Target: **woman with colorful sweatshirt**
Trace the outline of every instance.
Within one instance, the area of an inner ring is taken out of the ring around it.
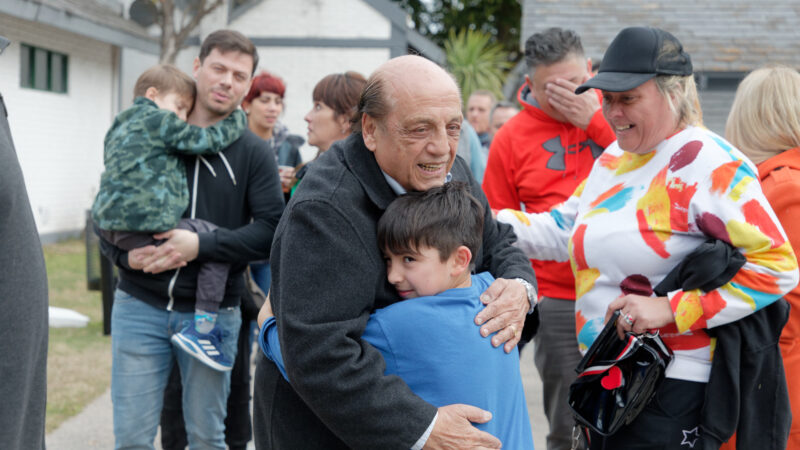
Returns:
[[[714,341],[706,330],[741,319],[777,300],[798,284],[797,262],[789,242],[758,183],[755,167],[732,145],[699,125],[700,114],[690,58],[674,36],[660,29],[635,27],[622,30],[609,46],[597,75],[578,88],[577,94],[595,87],[603,92],[603,114],[618,138],[598,159],[585,181],[566,202],[549,213],[531,214],[503,209],[497,219],[513,225],[521,247],[532,259],[569,260],[576,280],[576,331],[581,351],[588,349],[613,311],[621,309],[618,332],[641,333],[656,328],[675,356],[653,398],[635,420],[610,437],[592,435],[591,449],[667,448],[696,447],[702,440],[700,424],[706,384],[711,370]],[[691,251],[711,237],[736,247],[748,261],[727,284],[709,292],[676,290],[663,297],[653,297],[653,288]]]

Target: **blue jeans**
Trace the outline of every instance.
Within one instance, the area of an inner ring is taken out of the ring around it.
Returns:
[[[253,279],[265,294],[267,294],[269,290],[271,281],[271,276],[270,265],[267,261],[267,263],[251,263],[250,268],[251,274]]]
[[[111,393],[113,405],[114,430],[117,449],[152,449],[162,408],[164,392],[172,366],[176,361],[180,369],[183,387],[183,410],[190,449],[225,449],[224,432],[227,399],[230,391],[230,372],[222,372],[212,369],[190,355],[173,347],[170,337],[182,328],[184,322],[193,320],[194,312],[179,312],[156,308],[122,291],[116,290],[112,313],[112,360]],[[216,322],[223,332],[223,349],[232,358],[236,356],[238,335],[241,322],[240,308],[221,308]]]

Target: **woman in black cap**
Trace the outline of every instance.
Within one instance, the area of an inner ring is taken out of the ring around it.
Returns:
[[[585,353],[614,311],[621,310],[616,332],[640,334],[656,328],[675,356],[666,370],[666,378],[642,412],[630,423],[608,438],[593,434],[591,449],[702,448],[701,414],[715,343],[707,330],[735,322],[776,301],[798,283],[797,262],[785,234],[761,190],[753,164],[726,141],[700,125],[701,114],[689,56],[671,33],[655,28],[635,27],[622,30],[610,45],[596,75],[576,90],[578,94],[595,87],[603,92],[603,113],[618,138],[598,159],[587,179],[565,203],[549,213],[529,214],[504,209],[497,219],[513,225],[522,249],[533,259],[570,260],[576,280],[576,324],[578,345]],[[729,282],[709,291],[676,289],[660,297],[652,292],[672,269],[709,237],[729,244],[743,254],[747,260]]]

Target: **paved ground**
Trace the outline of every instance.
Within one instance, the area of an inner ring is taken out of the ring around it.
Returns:
[[[110,390],[106,392],[86,407],[81,413],[65,422],[57,429],[45,437],[48,450],[73,450],[112,449],[114,445],[111,407]],[[546,420],[542,408],[541,381],[533,364],[532,349],[530,345],[522,351],[521,364],[521,372],[526,393],[536,449],[542,450],[546,449],[545,438],[547,431]],[[160,450],[160,445],[156,445],[156,449]],[[160,442],[157,437],[156,443]],[[254,448],[251,443],[250,448]]]

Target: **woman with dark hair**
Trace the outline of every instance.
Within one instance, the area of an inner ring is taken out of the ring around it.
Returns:
[[[308,143],[318,148],[317,157],[324,152],[336,141],[346,138],[350,133],[350,120],[356,109],[360,95],[366,84],[366,79],[359,73],[352,71],[343,73],[331,74],[325,77],[317,83],[312,94],[313,106],[304,119],[308,124]]]
[[[251,131],[267,142],[268,148],[273,150],[278,166],[282,188],[288,200],[288,193],[293,183],[296,169],[302,162],[299,148],[305,141],[301,136],[289,134],[287,127],[280,123],[279,118],[283,112],[284,106],[284,96],[286,88],[282,79],[266,71],[262,71],[259,75],[255,76],[248,93],[242,101],[242,107],[248,117],[248,126]],[[267,261],[258,261],[250,264],[251,275],[256,283],[264,292],[268,292],[270,281],[269,265]]]
[[[315,159],[330,148],[333,143],[344,139],[351,134],[351,125],[350,121],[356,110],[360,96],[366,84],[366,79],[359,72],[348,71],[344,73],[330,74],[321,79],[315,86],[312,94],[313,106],[304,118],[308,125],[308,143],[318,149]],[[299,184],[308,166],[307,165],[298,169],[293,181],[292,194]]]
[[[242,107],[248,116],[248,124],[251,131],[266,141],[276,156],[284,192],[288,192],[295,173],[295,168],[301,164],[302,160],[299,149],[305,140],[300,136],[289,134],[287,127],[278,121],[284,109],[284,96],[286,88],[282,80],[268,72],[263,71],[253,79],[250,90],[242,102]]]

